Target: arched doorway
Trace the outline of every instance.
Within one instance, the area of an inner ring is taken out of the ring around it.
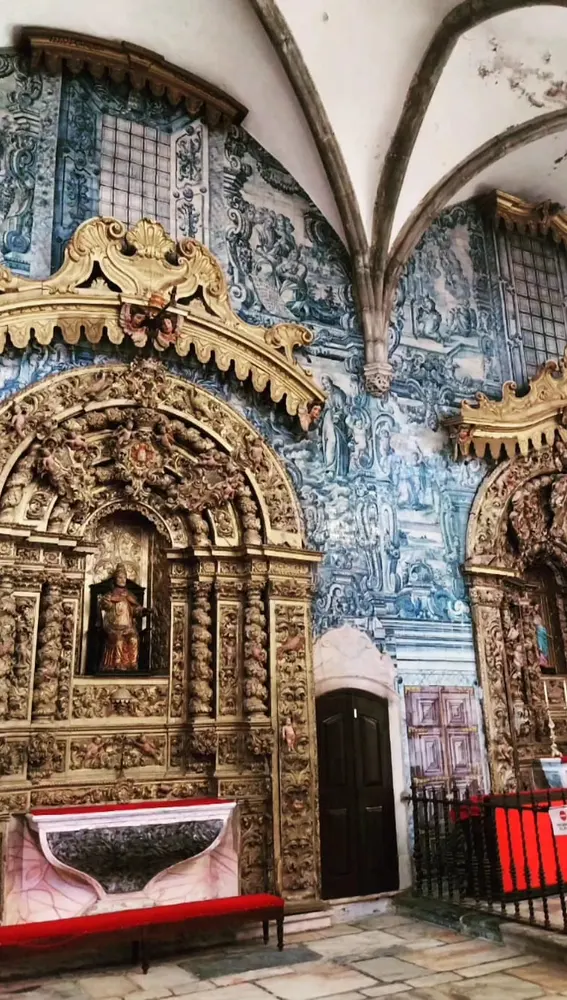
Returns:
[[[319,770],[319,793],[322,881],[323,898],[338,898],[396,890],[399,884],[395,811],[387,700],[352,689],[343,689],[320,696],[316,703]]]

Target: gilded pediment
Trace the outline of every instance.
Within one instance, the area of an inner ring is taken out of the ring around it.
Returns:
[[[462,401],[459,419],[450,423],[455,444],[456,451],[465,456],[472,454],[482,457],[487,453],[497,460],[503,448],[509,458],[517,454],[527,455],[530,450],[553,444],[557,436],[567,442],[567,353],[561,361],[548,361],[534,378],[530,379],[527,392],[519,393],[515,382],[504,382],[501,400],[491,400],[482,393],[477,393],[473,401]]]
[[[137,349],[151,348],[161,355],[173,351],[182,359],[193,350],[203,365],[213,359],[219,370],[226,371],[233,365],[238,380],[250,379],[258,392],[268,389],[274,403],[284,399],[289,414],[304,413],[308,425],[310,408],[322,403],[326,396],[294,356],[295,349],[309,345],[314,335],[303,326],[285,322],[268,328],[244,323],[231,307],[226,279],[221,265],[208,248],[192,238],[174,242],[160,224],[144,218],[131,229],[116,219],[98,217],[81,224],[68,244],[62,268],[46,280],[29,280],[0,267],[0,353],[9,341],[17,349],[25,349],[32,338],[47,346],[58,331],[69,345],[84,339],[94,345],[106,339],[117,346],[129,339]]]

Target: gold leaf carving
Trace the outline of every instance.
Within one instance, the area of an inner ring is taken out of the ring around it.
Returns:
[[[64,262],[60,270],[45,281],[15,278],[6,268],[0,269],[0,353],[5,348],[7,336],[15,348],[24,350],[33,335],[40,344],[49,344],[58,328],[67,344],[75,344],[84,336],[91,343],[98,343],[105,334],[113,344],[120,344],[126,336],[140,349],[150,342],[157,351],[172,349],[182,358],[193,348],[202,364],[214,355],[217,366],[225,372],[233,362],[240,380],[251,377],[254,387],[260,392],[269,384],[272,399],[278,403],[285,395],[287,411],[292,415],[326,399],[324,393],[294,358],[294,348],[311,343],[313,334],[297,324],[282,324],[269,329],[244,323],[230,306],[226,279],[220,264],[208,248],[189,238],[176,244],[159,223],[144,218],[130,230],[116,219],[97,217],[80,225],[66,248]],[[102,272],[103,280],[95,278],[95,272]]]
[[[518,395],[516,383],[510,381],[503,383],[502,400],[492,401],[484,393],[477,393],[474,402],[463,400],[459,419],[448,422],[455,444],[455,450],[465,456],[473,452],[482,457],[487,451],[497,460],[502,450],[511,458],[518,454],[527,455],[531,448],[538,450],[553,443],[557,435],[567,442],[566,416],[567,400],[567,354],[559,361],[548,361],[534,378],[530,379],[528,393]]]

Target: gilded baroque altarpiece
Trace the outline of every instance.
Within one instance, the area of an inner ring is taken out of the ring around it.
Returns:
[[[462,402],[460,418],[453,426],[456,449],[464,455],[492,456],[492,468],[475,498],[468,526],[465,570],[469,584],[493,789],[498,792],[533,786],[534,764],[539,758],[567,751],[567,505],[567,359],[544,365],[525,394],[517,394],[514,382],[505,383],[501,401],[492,401],[480,393],[473,403]]]
[[[250,328],[230,309],[223,272],[208,250],[191,240],[176,246],[158,225],[143,220],[130,234],[117,220],[95,219],[81,226],[68,247],[63,269],[45,282],[31,282],[0,271],[0,332],[21,348],[33,337],[43,344],[60,335],[69,343],[106,336],[116,344],[128,335],[142,353],[132,364],[94,366],[46,378],[4,403],[0,411],[0,818],[38,806],[74,805],[206,796],[233,797],[240,803],[242,892],[276,889],[288,897],[313,898],[319,890],[316,745],[312,672],[311,593],[318,554],[305,550],[299,505],[279,460],[255,430],[228,405],[185,380],[171,375],[154,352],[173,349],[182,357],[192,346],[201,362],[212,357],[223,371],[233,364],[240,379],[248,378],[308,424],[325,397],[293,357],[293,347],[310,340],[302,327]],[[107,575],[112,564],[110,536],[134,577],[155,549],[142,546],[139,565],[135,555],[140,530],[162,554],[158,599],[154,600],[153,649],[148,671],[135,675],[93,674],[86,669],[85,648],[90,584]]]

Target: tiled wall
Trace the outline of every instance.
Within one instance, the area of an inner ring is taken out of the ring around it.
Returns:
[[[0,240],[5,264],[22,274],[44,276],[60,264],[64,245],[80,222],[98,213],[114,213],[129,223],[145,212],[159,218],[176,237],[193,236],[206,242],[225,266],[234,306],[248,322],[267,324],[292,319],[310,326],[316,336],[302,357],[329,394],[321,424],[302,437],[287,417],[230,376],[174,358],[171,367],[226,398],[258,426],[284,460],[302,503],[309,544],[325,552],[313,611],[317,636],[346,624],[361,630],[393,657],[397,667],[397,687],[473,688],[476,676],[470,617],[461,571],[467,514],[484,471],[481,462],[453,463],[439,419],[461,399],[479,389],[496,393],[509,372],[492,238],[475,208],[462,204],[447,211],[423,238],[404,274],[392,322],[394,390],[386,400],[369,397],[362,386],[363,343],[355,311],[348,256],[342,243],[293,178],[241,128],[212,129],[147,93],[84,76],[59,78],[33,74],[8,53],[0,56]],[[6,395],[49,373],[115,356],[112,348],[68,347],[62,343],[21,353],[8,349],[0,360],[0,394]],[[470,753],[480,756],[478,739]]]

